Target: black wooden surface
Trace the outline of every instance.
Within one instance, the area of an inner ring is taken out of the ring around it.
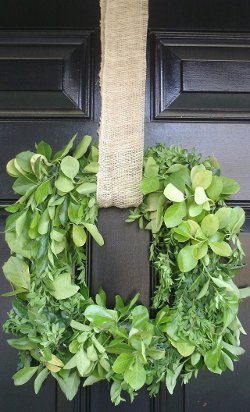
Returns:
[[[213,153],[219,158],[224,173],[239,180],[242,190],[235,197],[235,204],[243,204],[250,218],[250,125],[249,121],[250,113],[250,1],[244,0],[150,0],[148,67],[145,119],[145,146],[161,142],[172,144],[180,144],[188,148],[195,147],[205,155]],[[75,132],[79,131],[79,137],[86,133],[91,134],[96,140],[100,113],[99,80],[98,76],[100,63],[99,26],[99,0],[1,0],[0,8],[0,201],[12,199],[11,180],[5,174],[5,162],[22,150],[31,149],[35,142],[45,138],[56,149],[67,142]],[[11,380],[16,366],[16,352],[6,344],[6,336],[0,335],[0,412],[41,412],[177,412],[196,412],[201,411],[218,412],[248,412],[250,407],[250,393],[248,387],[250,375],[250,339],[247,335],[242,339],[246,352],[237,365],[235,373],[228,373],[218,377],[208,373],[201,373],[199,378],[185,387],[178,386],[173,397],[168,395],[163,386],[159,396],[150,401],[144,389],[131,407],[129,401],[116,408],[110,404],[108,384],[96,384],[91,390],[81,390],[73,402],[67,402],[53,381],[49,381],[38,396],[34,396],[32,385],[15,388]],[[142,303],[149,304],[153,281],[148,260],[149,234],[138,230],[136,226],[125,223],[127,212],[111,208],[100,212],[99,224],[106,241],[105,247],[90,245],[88,277],[93,294],[101,285],[107,292],[109,301],[111,305],[117,292],[127,297],[140,290]],[[241,307],[240,318],[250,333],[249,315],[250,304],[246,301]],[[249,218],[243,238],[248,261],[250,266],[250,223]],[[2,324],[11,305],[8,299],[0,298]],[[0,257],[1,265],[7,258],[8,253],[2,234],[0,240]],[[240,285],[249,285],[249,269],[245,269],[238,277]],[[9,289],[7,283],[1,276],[0,284],[1,294]],[[0,230],[3,231],[4,215],[0,215]],[[41,43],[41,39],[46,39],[46,45]]]

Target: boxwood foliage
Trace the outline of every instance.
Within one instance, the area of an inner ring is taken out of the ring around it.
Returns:
[[[43,383],[50,375],[55,378],[68,400],[73,399],[82,380],[83,387],[104,380],[109,381],[111,400],[117,405],[123,400],[124,392],[128,393],[132,401],[138,390],[146,384],[150,395],[156,395],[163,380],[172,395],[179,376],[185,384],[203,368],[219,374],[228,369],[233,370],[235,362],[244,351],[240,346],[240,335],[244,330],[238,318],[238,309],[241,298],[249,296],[249,287],[239,291],[232,279],[243,264],[244,255],[238,235],[246,217],[240,207],[230,208],[224,202],[240,188],[235,180],[221,175],[218,162],[212,156],[204,161],[193,150],[189,152],[179,147],[158,145],[146,151],[141,190],[144,196],[142,205],[130,212],[127,222],[139,221],[139,228],[149,230],[152,234],[149,258],[153,265],[157,282],[152,304],[154,316],[146,307],[137,303],[139,294],[127,303],[117,294],[114,309],[107,308],[105,292],[101,289],[94,299],[90,296],[85,276],[87,238],[91,237],[101,246],[105,243],[97,227],[98,208],[96,202],[96,174],[98,170],[98,149],[86,135],[74,149],[75,135],[64,148],[53,155],[51,147],[43,141],[36,145],[36,150],[20,153],[6,165],[8,174],[14,178],[13,191],[20,196],[15,203],[5,207],[10,214],[6,221],[5,236],[11,255],[2,269],[13,290],[4,295],[13,297],[11,308],[3,330],[15,336],[7,342],[19,352],[18,371],[13,375],[15,385],[22,385],[34,377],[34,389],[37,394]]]

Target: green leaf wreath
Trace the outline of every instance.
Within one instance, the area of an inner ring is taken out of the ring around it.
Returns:
[[[43,141],[36,145],[35,152],[28,151],[20,153],[6,165],[8,174],[15,178],[13,189],[20,197],[15,203],[5,207],[10,214],[6,221],[5,237],[11,252],[10,259],[3,265],[3,272],[13,288],[5,296],[15,296],[3,330],[16,336],[7,342],[19,351],[18,370],[13,377],[16,385],[22,385],[35,376],[34,387],[36,394],[49,375],[54,376],[68,400],[74,397],[82,380],[83,387],[104,380],[110,382],[110,398],[117,406],[123,399],[123,391],[128,392],[132,401],[140,388],[146,384],[150,395],[156,395],[163,380],[172,395],[179,376],[185,384],[203,368],[219,374],[226,369],[233,370],[235,362],[244,351],[240,346],[240,335],[244,330],[237,316],[240,300],[250,295],[249,288],[239,290],[232,279],[243,264],[244,255],[238,235],[246,216],[240,207],[231,208],[224,202],[240,189],[238,183],[229,177],[221,176],[218,162],[211,157],[202,162],[201,156],[180,147],[158,145],[146,151],[141,189],[144,196],[142,205],[130,212],[127,222],[138,220],[140,228],[149,230],[152,234],[150,257],[156,277],[156,285],[152,306],[155,310],[155,318],[151,317],[147,308],[137,303],[139,294],[126,304],[120,296],[116,296],[114,309],[107,308],[105,292],[101,289],[94,299],[90,296],[85,277],[87,240],[90,235],[100,246],[105,242],[97,227],[98,208],[96,202],[96,174],[98,170],[98,148],[91,145],[91,136],[85,136],[74,150],[74,136],[62,150],[53,155],[51,147]]]

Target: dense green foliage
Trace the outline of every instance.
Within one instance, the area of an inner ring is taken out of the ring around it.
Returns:
[[[6,222],[6,239],[12,255],[2,268],[13,289],[7,296],[14,296],[9,317],[4,326],[5,331],[15,335],[8,343],[19,351],[18,371],[14,376],[15,385],[22,385],[35,375],[34,387],[37,394],[49,374],[55,378],[68,399],[72,399],[76,393],[82,377],[84,386],[103,380],[109,380],[111,400],[117,405],[122,399],[122,391],[127,391],[132,401],[140,387],[147,383],[150,395],[157,394],[161,380],[165,382],[171,394],[180,375],[185,384],[204,367],[217,374],[227,369],[233,370],[233,363],[243,351],[239,337],[244,330],[237,316],[240,299],[249,295],[249,289],[238,290],[232,279],[243,262],[244,255],[238,236],[244,221],[244,212],[240,207],[230,208],[225,203],[229,196],[239,190],[239,185],[233,179],[221,176],[217,161],[211,157],[202,162],[201,157],[178,147],[157,146],[147,150],[141,189],[144,195],[143,203],[129,214],[128,222],[139,219],[139,225],[153,232],[150,256],[158,280],[152,307],[157,309],[155,319],[150,318],[148,309],[141,305],[136,305],[139,295],[126,304],[118,295],[114,309],[107,308],[105,292],[101,289],[93,300],[90,296],[85,280],[87,233],[101,246],[104,242],[96,225],[98,210],[96,203],[96,174],[98,170],[98,150],[94,145],[90,147],[91,138],[86,135],[74,150],[74,138],[59,152],[52,157],[51,146],[41,141],[36,147],[36,152],[22,152],[7,164],[7,173],[16,178],[13,189],[20,197],[16,203],[5,208],[10,214]]]

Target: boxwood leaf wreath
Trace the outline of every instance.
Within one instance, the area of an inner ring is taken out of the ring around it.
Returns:
[[[179,147],[158,145],[146,151],[141,189],[144,196],[143,203],[129,213],[128,222],[138,221],[140,228],[151,231],[150,259],[155,272],[156,286],[152,304],[156,316],[150,316],[148,309],[138,303],[139,293],[130,301],[125,303],[120,296],[116,296],[114,309],[107,308],[105,294],[101,288],[95,298],[90,297],[85,277],[87,239],[89,235],[101,246],[104,242],[97,226],[98,209],[96,202],[96,174],[98,170],[98,150],[87,135],[74,149],[74,136],[62,150],[53,155],[51,147],[43,141],[36,145],[35,152],[28,151],[20,153],[7,163],[7,171],[15,180],[13,190],[21,197],[14,203],[5,208],[10,214],[6,221],[5,237],[12,255],[2,268],[13,289],[5,296],[15,296],[3,330],[16,336],[7,342],[19,352],[18,370],[13,377],[16,385],[22,385],[35,376],[34,387],[36,394],[49,375],[53,375],[69,401],[75,396],[82,378],[83,387],[102,380],[110,382],[110,398],[117,406],[123,399],[123,391],[128,392],[132,401],[140,388],[146,384],[150,395],[157,394],[161,381],[165,382],[168,391],[172,394],[179,376],[185,384],[203,368],[220,375],[226,369],[234,370],[234,362],[244,351],[240,346],[240,335],[244,330],[237,316],[240,300],[250,295],[249,288],[239,290],[232,279],[243,264],[244,255],[238,235],[246,217],[240,207],[231,208],[224,202],[240,188],[235,180],[221,175],[218,162],[212,156],[203,161],[200,156]]]

